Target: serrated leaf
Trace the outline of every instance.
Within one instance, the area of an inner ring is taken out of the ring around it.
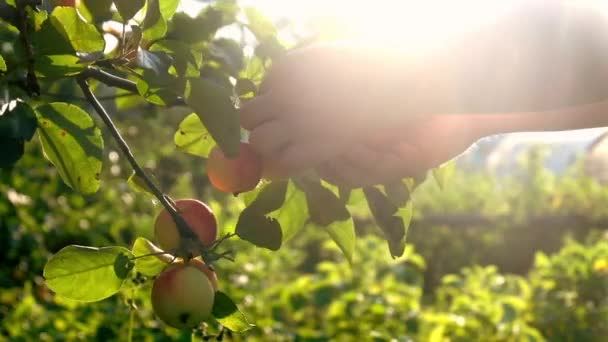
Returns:
[[[137,12],[142,9],[145,4],[145,0],[113,0],[117,10],[124,22],[126,22],[134,17]]]
[[[276,219],[264,215],[248,209],[244,209],[241,213],[234,232],[242,239],[248,241],[257,246],[269,249],[275,251],[280,249],[282,241],[282,232],[280,224]]]
[[[119,291],[126,277],[122,269],[117,272],[116,267],[129,265],[123,261],[131,259],[132,255],[128,249],[121,247],[108,247],[100,248],[72,245],[64,248],[50,258],[44,268],[43,275],[49,288],[61,296],[78,301],[91,302],[98,301],[110,297]]]
[[[348,219],[341,221],[337,221],[323,228],[328,232],[331,237],[333,241],[337,244],[340,249],[349,262],[353,262],[352,261],[353,254],[355,247],[356,234],[353,221],[350,217]]]
[[[7,71],[7,67],[4,59],[1,54],[0,56],[0,72],[5,72]]]
[[[237,157],[240,143],[240,127],[238,111],[235,108],[230,98],[231,92],[209,80],[196,78],[198,79],[189,79],[189,86],[185,98],[187,104],[195,111],[210,134],[220,147],[227,157]]]
[[[35,111],[27,104],[20,101],[15,101],[13,106],[9,106],[9,110],[0,116],[0,137],[21,140],[30,140],[36,131],[37,127],[37,121]]]
[[[45,157],[54,164],[65,183],[75,190],[85,194],[91,194],[96,192],[100,184],[99,178],[102,165],[103,142],[100,130],[96,126],[94,122],[88,114],[77,106],[65,103],[49,103],[36,108],[36,115],[38,120],[39,136]]]
[[[194,113],[191,113],[181,122],[174,136],[174,141],[177,147],[184,152],[205,158],[207,158],[212,149],[216,144],[215,142],[201,121],[198,115]]]
[[[215,319],[224,326],[234,332],[243,332],[250,329],[256,325],[254,325],[249,323],[247,319],[239,310],[235,303],[231,300],[229,296],[220,291],[215,292],[214,304],[212,310],[212,314]]]
[[[146,276],[154,276],[160,274],[174,258],[172,255],[168,254],[149,255],[152,254],[164,252],[161,249],[148,240],[142,237],[138,237],[135,241],[132,250],[133,255],[136,257],[135,261],[135,267],[136,271]],[[149,256],[141,257],[148,254]]]
[[[75,8],[69,7],[56,7],[51,14],[48,19],[52,24],[70,43],[75,52],[94,52],[103,51],[105,46],[105,41],[103,37],[96,27],[83,21]],[[46,42],[49,44],[54,44],[57,42]]]
[[[455,170],[456,165],[454,160],[445,163],[438,167],[433,169],[432,172],[434,178],[441,190],[445,190],[448,181],[453,174]]]

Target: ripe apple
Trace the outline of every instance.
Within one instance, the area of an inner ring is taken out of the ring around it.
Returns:
[[[222,151],[218,146],[214,147],[209,156],[207,163],[207,173],[210,181],[214,187],[221,191],[236,194],[248,191],[254,189],[261,179],[263,168],[261,159],[253,150],[248,143],[240,142],[238,157],[231,159],[226,157]]]
[[[193,231],[203,246],[209,246],[217,239],[218,231],[216,218],[211,209],[204,203],[195,199],[180,199],[175,202],[176,208]],[[155,237],[161,248],[166,251],[175,252],[180,248],[181,237],[178,229],[172,217],[167,210],[163,209],[158,215],[155,222]],[[181,251],[193,255],[200,254],[194,243],[189,250]]]
[[[212,283],[204,272],[197,266],[190,263],[177,263],[171,265],[156,278],[153,285],[151,294],[152,304],[154,311],[159,318],[168,325],[179,329],[194,328],[203,322],[211,315],[214,299],[214,291]]]
[[[205,263],[200,259],[199,258],[195,258],[190,261],[190,264],[197,267],[207,276],[211,283],[214,290],[215,291],[217,291],[219,287],[218,282],[218,278],[216,273],[214,269],[210,266]]]

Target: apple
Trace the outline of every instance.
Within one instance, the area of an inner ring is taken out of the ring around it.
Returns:
[[[182,216],[188,225],[193,231],[203,246],[210,246],[217,239],[218,233],[217,221],[213,212],[205,203],[195,199],[180,199],[175,202],[176,209]],[[181,238],[176,224],[169,212],[163,208],[156,218],[154,229],[156,239],[161,248],[166,251],[173,252],[177,251],[192,255],[198,255],[200,252],[195,244],[188,245],[185,250],[179,251],[185,246],[180,246]]]
[[[255,188],[259,182],[262,176],[263,167],[261,159],[253,150],[248,143],[241,142],[238,156],[234,158],[227,158],[218,146],[214,147],[210,153],[207,163],[207,175],[212,185],[221,191],[236,194],[249,191]]]
[[[153,284],[151,295],[153,310],[160,319],[168,325],[180,329],[194,328],[209,318],[212,312],[215,292],[212,284],[207,275],[197,266],[190,262],[172,264],[156,278]]]
[[[211,283],[214,290],[215,291],[217,291],[219,287],[218,282],[218,278],[216,273],[214,269],[210,266],[205,263],[199,258],[195,258],[190,261],[190,264],[197,267],[198,268],[207,276]]]

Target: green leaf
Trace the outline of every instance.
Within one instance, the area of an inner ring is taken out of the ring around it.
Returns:
[[[215,40],[210,44],[209,51],[209,57],[221,63],[226,71],[233,76],[237,76],[240,70],[244,68],[244,57],[242,48],[238,44],[238,43],[231,39],[220,38]]]
[[[350,218],[350,214],[345,205],[332,191],[326,188],[317,180],[310,180],[300,179],[295,183],[305,192],[309,216],[311,221],[316,224],[323,226],[327,226],[333,222],[342,221]]]
[[[453,174],[455,170],[456,164],[454,160],[447,162],[438,167],[433,169],[432,172],[434,178],[441,190],[445,190],[448,181]]]
[[[16,8],[16,0],[5,0],[6,4],[15,8]]]
[[[253,81],[249,79],[245,78],[238,78],[235,87],[235,91],[238,96],[241,97],[249,98],[254,97],[257,93],[257,88]]]
[[[236,226],[235,233],[242,239],[248,241],[257,246],[269,249],[275,251],[281,248],[282,240],[282,230],[279,222],[275,219],[247,208],[241,212]]]
[[[105,46],[105,41],[100,33],[95,26],[87,23],[82,20],[75,8],[69,7],[56,7],[53,11],[48,19],[57,30],[59,32],[69,41],[74,51],[81,52],[96,52],[103,51]],[[47,44],[54,44],[57,42],[47,42]]]
[[[270,37],[275,37],[277,34],[276,28],[270,19],[266,18],[257,8],[253,7],[246,7],[244,10],[248,23],[247,27],[256,37],[260,41],[267,39]]]
[[[171,254],[149,255],[155,253],[162,253],[163,251],[147,239],[139,236],[135,241],[132,250],[133,255],[136,257],[135,262],[135,267],[136,271],[146,276],[154,276],[160,274],[174,258]],[[148,254],[149,256],[141,257]]]
[[[134,172],[130,176],[127,181],[128,185],[134,190],[138,192],[141,192],[150,196],[151,197],[156,197],[152,191],[148,186],[145,181]],[[151,177],[153,183],[158,187],[158,182],[153,175],[153,170],[149,168],[144,168],[144,170],[149,177]]]
[[[201,121],[198,115],[194,113],[191,113],[181,122],[174,136],[174,141],[177,147],[184,152],[205,158],[207,158],[212,149],[216,144],[215,142]]]
[[[7,67],[4,59],[1,54],[0,56],[0,72],[5,72],[7,71]]]
[[[52,78],[70,76],[75,75],[81,72],[86,68],[87,64],[80,63],[80,58],[74,55],[37,55],[35,58],[35,71],[39,76]]]
[[[260,214],[267,214],[274,211],[280,209],[284,202],[287,190],[288,182],[286,181],[275,181],[265,186],[259,191],[258,195],[248,208],[250,210]]]
[[[2,153],[0,153],[0,168],[8,168],[15,164],[24,154],[24,141],[20,139],[8,138],[0,136],[0,146],[2,146]]]
[[[108,247],[100,248],[72,245],[64,248],[50,258],[44,268],[43,275],[50,289],[63,297],[79,301],[90,302],[98,301],[109,297],[118,292],[124,281],[130,265],[128,261],[132,256],[128,249],[121,247]]]
[[[255,326],[255,325],[249,323],[247,319],[239,310],[235,303],[224,293],[220,291],[215,292],[214,304],[212,310],[212,314],[217,321],[230,330],[236,332],[243,332],[248,330]]]
[[[145,40],[151,41],[156,40],[162,38],[166,34],[167,28],[167,23],[165,19],[162,15],[159,2],[161,0],[148,0],[146,14],[144,20],[142,24],[143,32],[143,36]]]
[[[118,12],[123,20],[123,22],[126,22],[134,17],[137,12],[142,9],[145,4],[145,0],[114,0],[114,3]]]
[[[328,233],[341,250],[349,262],[352,262],[352,259],[355,246],[356,234],[353,221],[350,217],[349,219],[334,222],[324,228]]]
[[[385,196],[381,191],[374,187],[367,187],[363,189],[368,206],[376,222],[383,232],[389,246],[389,250],[392,257],[399,257],[404,253],[405,245],[405,238],[412,214],[412,206],[410,200],[404,208],[400,209]]]
[[[384,191],[389,199],[395,206],[400,207],[405,206],[408,202],[410,198],[410,192],[407,186],[404,182],[400,181],[397,181],[389,183],[383,185]]]
[[[163,18],[167,20],[171,19],[175,13],[180,3],[180,0],[161,0],[160,3],[160,12]]]
[[[96,192],[100,184],[99,176],[101,171],[102,163],[103,142],[101,133],[89,115],[77,106],[65,103],[50,103],[35,108],[38,121],[39,135],[45,157],[54,164],[65,183],[75,190],[85,194],[91,194]]]
[[[14,101],[14,107],[9,106],[9,110],[0,116],[0,137],[21,140],[30,140],[33,136],[37,128],[37,121],[35,111],[27,104],[20,101]]]
[[[186,85],[186,80],[182,78],[178,78],[168,74],[159,75],[153,71],[149,70],[144,70],[141,78],[137,80],[136,85],[139,94],[149,102],[158,105],[167,106],[177,102],[178,94],[182,92]]]
[[[175,70],[175,76],[193,77],[197,77],[201,74],[199,70],[202,62],[202,50],[194,48],[180,41],[174,40],[162,40],[156,42],[151,46],[150,51],[161,51],[168,54],[172,59],[172,64]]]
[[[84,5],[92,16],[99,19],[106,18],[110,17],[112,13],[111,8],[113,1],[111,0],[81,0],[81,6]],[[128,1],[131,3],[137,1]],[[118,4],[117,7],[118,9]]]
[[[302,228],[303,228],[309,217],[306,205],[306,195],[301,191],[290,181],[288,185],[287,190],[283,204],[279,209],[267,215],[278,220],[282,229],[283,239],[283,243],[292,237]]]
[[[167,53],[163,51],[150,51],[142,49],[138,51],[136,61],[138,67],[152,71],[154,76],[164,76],[169,74],[168,71],[173,61],[171,57]]]
[[[218,144],[227,157],[235,157],[238,155],[240,140],[240,126],[238,112],[231,101],[231,92],[223,88],[208,79],[189,79],[189,87],[186,93],[185,101],[192,108],[199,117],[213,138]]]

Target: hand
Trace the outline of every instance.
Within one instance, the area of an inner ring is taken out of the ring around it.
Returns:
[[[419,176],[462,153],[480,137],[472,128],[474,123],[474,115],[438,115],[411,123],[407,128],[400,131],[387,132],[382,136],[374,137],[351,146],[349,150],[336,158],[323,163],[316,169],[321,177],[333,184],[353,188],[371,185],[386,183],[408,177]]]
[[[291,175],[315,166],[344,152],[357,142],[383,130],[391,122],[387,118],[404,116],[398,103],[390,102],[390,94],[394,92],[393,82],[395,71],[389,63],[370,55],[368,51],[354,46],[332,44],[328,45],[318,45],[293,52],[276,63],[262,86],[261,95],[243,105],[241,109],[241,125],[250,131],[249,143],[261,155],[267,165],[275,165],[274,169],[285,175]],[[402,95],[394,98],[402,101]]]

